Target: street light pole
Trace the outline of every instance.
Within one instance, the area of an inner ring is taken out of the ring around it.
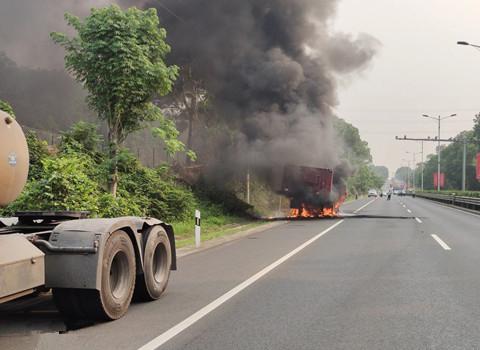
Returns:
[[[421,144],[421,189],[423,192],[424,188],[424,147],[424,142],[422,139]]]
[[[471,44],[465,41],[457,41],[457,45],[470,46],[475,48],[480,49],[480,45]]]
[[[440,189],[440,177],[441,171],[440,173],[441,168],[440,163],[441,165],[441,151],[440,147],[441,145],[440,141],[441,129],[441,121],[448,118],[456,116],[456,114],[452,114],[448,116],[444,117],[439,116],[437,117],[432,117],[428,115],[424,114],[421,116],[428,118],[436,120],[438,123],[438,138],[437,159],[437,190],[439,193]]]
[[[465,191],[466,189],[466,152],[467,140],[465,136],[463,138],[463,155],[462,174],[462,191]]]
[[[463,144],[463,159],[462,178],[462,191],[466,191],[466,146],[467,142],[465,137],[464,135]],[[472,44],[465,41],[457,41],[458,46],[459,45],[470,46],[475,48],[480,51],[480,45]]]

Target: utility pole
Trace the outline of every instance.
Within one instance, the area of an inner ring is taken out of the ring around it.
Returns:
[[[463,155],[462,174],[462,191],[465,191],[466,189],[466,151],[467,141],[465,135],[463,138]]]
[[[421,191],[425,190],[424,189],[424,142],[422,139],[421,144]]]
[[[246,181],[246,201],[249,205],[250,203],[250,167],[247,168]]]
[[[440,178],[441,170],[440,172],[441,162],[441,148],[440,150],[441,142],[440,136],[441,126],[441,121],[448,118],[456,116],[456,114],[452,114],[448,116],[442,117],[440,116],[436,117],[432,117],[426,114],[424,114],[421,116],[428,118],[436,120],[438,123],[438,135],[437,164],[437,190],[439,193],[440,189]]]

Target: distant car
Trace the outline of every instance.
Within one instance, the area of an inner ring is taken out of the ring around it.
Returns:
[[[368,197],[377,197],[378,195],[377,191],[374,189],[370,189],[368,192]]]

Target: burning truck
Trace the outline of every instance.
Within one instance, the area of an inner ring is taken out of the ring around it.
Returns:
[[[284,167],[281,188],[279,193],[284,195],[290,199],[290,212],[289,217],[298,218],[334,217],[338,215],[339,208],[346,196],[346,187],[340,179],[336,179],[333,169],[329,169],[305,166],[288,165]]]

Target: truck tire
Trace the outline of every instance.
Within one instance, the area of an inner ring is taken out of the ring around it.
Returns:
[[[113,233],[106,241],[103,253],[102,267],[101,290],[75,289],[54,289],[54,300],[61,313],[68,319],[97,320],[114,320],[120,318],[126,313],[131,301],[135,284],[135,252],[131,241],[128,235],[124,231],[120,230]]]
[[[144,252],[144,274],[137,276],[137,281],[135,295],[136,300],[150,301],[158,299],[167,287],[170,273],[172,258],[172,254],[170,242],[166,231],[160,226],[154,226],[149,230]]]

